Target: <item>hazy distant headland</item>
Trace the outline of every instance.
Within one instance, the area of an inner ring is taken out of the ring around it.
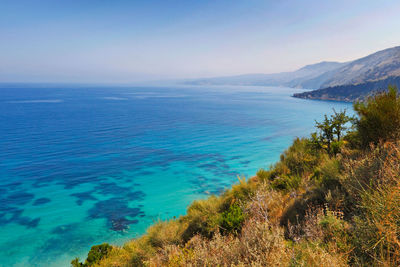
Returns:
[[[344,63],[336,62],[321,62],[316,64],[308,65],[292,72],[286,72],[271,74],[249,74],[234,76],[208,78],[186,81],[187,84],[206,85],[245,85],[280,86],[308,89],[314,90],[295,94],[294,97],[309,99],[316,99],[346,101],[350,102],[356,100],[361,99],[373,92],[379,91],[388,87],[388,85],[400,86],[400,46],[386,49],[356,60]]]

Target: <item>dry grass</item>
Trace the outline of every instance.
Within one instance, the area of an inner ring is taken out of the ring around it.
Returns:
[[[169,246],[158,254],[149,265],[154,266],[235,266],[287,266],[290,261],[290,251],[285,244],[282,229],[274,227],[265,222],[253,221],[248,221],[243,228],[241,235],[236,237],[231,235],[225,236],[217,234],[210,240],[197,236],[193,237],[184,248],[176,246]]]
[[[347,259],[345,255],[335,252],[335,246],[333,245],[324,248],[318,244],[310,242],[307,242],[300,244],[295,247],[295,256],[290,266],[302,266],[306,267],[311,266],[319,267],[322,266],[337,267],[348,266]]]
[[[372,263],[381,266],[396,266],[400,265],[400,156],[400,142],[382,142],[375,146],[371,146],[369,150],[358,157],[350,159],[345,162],[345,174],[344,181],[354,204],[353,241],[355,248],[355,252],[354,259],[361,264],[368,264]]]

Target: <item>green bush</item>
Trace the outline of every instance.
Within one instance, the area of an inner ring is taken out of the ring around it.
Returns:
[[[317,168],[318,175],[319,177],[319,184],[325,189],[333,189],[336,187],[340,186],[340,164],[338,160],[337,159],[333,159],[325,162],[320,166],[322,167]]]
[[[262,168],[258,170],[256,174],[261,180],[266,181],[271,179],[272,177],[272,172],[264,169]]]
[[[71,266],[74,267],[80,267],[84,266],[79,260],[79,258],[76,258],[71,261]]]
[[[220,213],[223,208],[223,199],[220,197],[212,196],[205,200],[201,200],[195,201],[189,206],[187,211],[187,215],[181,218],[180,223],[188,225],[182,234],[182,238],[184,243],[191,239],[195,235],[199,234],[204,237],[211,238],[214,233],[218,228],[218,222]]]
[[[281,191],[288,191],[298,189],[300,185],[302,180],[300,176],[294,175],[284,175],[282,176],[277,178],[271,182],[271,187],[276,190]]]
[[[239,205],[235,204],[232,204],[228,210],[222,213],[220,221],[220,227],[224,233],[236,233],[240,231],[243,222],[245,217],[244,216],[242,209]]]
[[[354,109],[357,113],[359,118],[355,122],[362,146],[367,148],[372,143],[376,144],[380,141],[392,141],[400,139],[400,97],[396,87],[389,87],[388,91],[380,93],[368,98],[365,102],[358,102],[354,104]]]
[[[112,246],[106,243],[103,243],[103,244],[92,246],[90,252],[89,250],[88,256],[85,262],[85,266],[91,266],[98,262],[103,258],[112,250]]]
[[[229,208],[231,204],[232,203],[236,201],[248,201],[252,194],[253,194],[257,184],[256,182],[252,182],[251,180],[247,181],[245,177],[238,177],[239,183],[233,185],[231,189],[226,191],[222,194],[223,201],[223,205],[222,209],[225,210]]]
[[[88,256],[85,262],[86,263],[80,263],[78,257],[71,261],[71,263],[72,267],[88,267],[93,266],[97,263],[101,261],[100,260],[104,258],[112,251],[113,247],[107,243],[103,243],[103,244],[92,246],[88,254]]]
[[[314,166],[316,166],[319,161],[318,154],[313,150],[309,140],[305,138],[299,139],[301,138],[296,138],[293,143],[288,150],[284,152],[283,157],[281,157],[281,161],[285,164],[290,171],[290,174],[301,176],[304,173],[312,170]]]

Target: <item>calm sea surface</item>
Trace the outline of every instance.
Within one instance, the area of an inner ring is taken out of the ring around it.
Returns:
[[[217,194],[237,181],[237,175],[253,176],[260,167],[267,167],[279,159],[279,155],[296,136],[306,136],[313,130],[314,120],[335,109],[352,109],[350,104],[333,102],[304,100],[289,97],[296,89],[264,87],[122,87],[47,86],[3,86],[0,90],[0,266],[68,266],[73,257],[85,258],[91,245],[106,242],[119,245],[132,238],[143,233],[152,222],[184,214],[187,206],[195,199],[204,198],[211,194]]]

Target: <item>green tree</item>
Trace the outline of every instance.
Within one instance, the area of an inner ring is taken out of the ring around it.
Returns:
[[[341,140],[342,134],[348,129],[347,124],[351,119],[350,117],[346,115],[346,110],[340,112],[336,112],[335,108],[334,110],[333,108],[334,113],[331,117],[331,121],[333,129],[333,134],[335,134],[337,138],[337,141],[340,142]]]
[[[335,112],[329,117],[324,114],[324,120],[321,122],[316,121],[315,127],[318,129],[318,133],[312,133],[311,138],[312,143],[320,144],[318,146],[325,149],[330,155],[338,153],[340,150],[341,138],[347,129],[346,124],[352,119],[346,115],[346,110],[338,112],[336,110],[332,110]]]
[[[74,267],[82,267],[83,265],[80,261],[79,263],[79,258],[76,258],[71,261],[71,266]]]
[[[382,92],[374,95],[368,98],[363,102],[358,102],[354,104],[354,110],[357,112],[358,118],[355,122],[357,131],[362,145],[364,147],[368,147],[370,143],[376,144],[380,141],[396,140],[400,139],[400,97],[397,88],[393,86],[389,86],[388,91]]]
[[[112,246],[111,246],[107,243],[103,243],[103,244],[92,246],[91,250],[89,251],[88,256],[85,262],[85,266],[91,266],[98,262],[104,257],[112,250]]]
[[[329,154],[331,150],[331,144],[333,140],[334,136],[334,131],[332,121],[327,115],[324,115],[324,119],[321,123],[316,121],[316,125],[315,126],[319,131],[319,139],[322,144],[322,148],[323,147],[325,146]]]

